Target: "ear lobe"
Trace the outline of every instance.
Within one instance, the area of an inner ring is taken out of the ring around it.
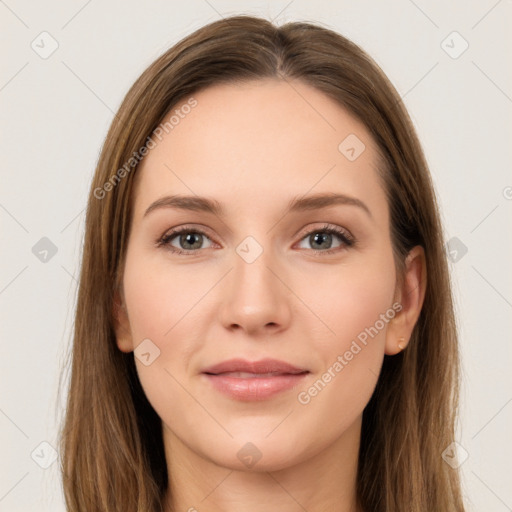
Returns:
[[[114,324],[114,328],[116,336],[116,343],[120,351],[128,353],[134,350],[128,315],[122,294],[116,288],[114,295],[112,310],[112,315]]]
[[[426,290],[427,279],[426,270],[426,262],[424,250],[422,246],[416,246],[409,253],[405,262],[405,273],[403,283],[396,293],[397,301],[401,304],[402,308],[389,324],[386,335],[385,355],[394,355],[402,350],[399,345],[406,348],[422,309]]]

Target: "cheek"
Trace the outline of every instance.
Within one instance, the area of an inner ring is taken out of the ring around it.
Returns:
[[[148,257],[135,249],[128,253],[125,267],[124,288],[130,320],[130,325],[135,344],[145,338],[150,338],[162,349],[169,344],[168,340],[176,337],[175,332],[179,330],[181,321],[186,323],[192,307],[208,289],[208,284],[198,276],[188,272],[170,271],[163,258]]]
[[[193,307],[208,288],[200,279],[190,279],[190,273],[171,272],[154,259],[143,255],[134,249],[127,256],[123,283],[135,353],[135,363],[141,385],[148,400],[158,414],[165,422],[169,422],[173,411],[178,411],[185,417],[191,411],[196,411],[197,406],[186,388],[187,377],[186,372],[191,354],[194,352],[197,337],[193,336],[190,330],[191,322],[194,318],[195,309]]]
[[[298,392],[297,398],[304,418],[330,418],[324,427],[324,435],[328,438],[334,438],[360,415],[368,403],[375,388],[384,356],[385,338],[388,323],[396,313],[392,307],[395,288],[394,260],[383,255],[381,259],[365,265],[348,265],[337,272],[316,279],[317,286],[308,298],[312,305],[311,309],[318,312],[322,320],[330,329],[321,329],[326,335],[318,336],[312,343],[312,347],[323,363],[314,378]]]
[[[324,342],[326,351],[330,352],[342,349],[361,333],[375,324],[392,307],[396,278],[392,253],[390,248],[389,251],[381,251],[378,258],[366,258],[354,257],[351,261],[341,265],[334,271],[333,267],[327,268],[318,267],[314,275],[307,282],[303,282],[298,293],[311,311],[318,316],[308,315],[313,321],[326,328],[321,331],[327,333]],[[384,336],[385,330],[379,321],[377,326]]]

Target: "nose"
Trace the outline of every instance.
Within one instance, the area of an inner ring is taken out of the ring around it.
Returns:
[[[286,283],[285,272],[275,259],[271,258],[270,251],[265,251],[254,261],[249,263],[236,253],[233,256],[233,269],[226,277],[227,281],[222,284],[222,305],[220,311],[220,319],[223,326],[230,330],[241,330],[251,335],[266,335],[284,330],[288,327],[291,317],[290,301],[293,295]]]

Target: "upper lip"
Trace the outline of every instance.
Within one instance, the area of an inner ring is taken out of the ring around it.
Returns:
[[[267,358],[256,361],[250,361],[242,359],[233,359],[224,361],[206,368],[202,370],[202,373],[214,374],[218,374],[230,372],[244,372],[258,374],[272,373],[279,374],[299,374],[309,371],[305,369],[297,367],[289,363],[274,359]]]

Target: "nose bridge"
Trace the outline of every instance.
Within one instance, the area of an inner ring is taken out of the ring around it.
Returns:
[[[254,237],[248,236],[236,247],[233,256],[233,269],[230,273],[230,283],[225,286],[223,294],[222,322],[227,327],[232,327],[236,325],[248,331],[255,331],[267,326],[284,327],[289,321],[290,311],[288,300],[289,296],[286,292],[286,288],[278,277],[280,265],[276,258],[273,250],[260,244]]]
[[[234,257],[234,273],[233,277],[235,288],[243,293],[245,288],[253,293],[261,293],[265,294],[270,293],[275,284],[270,277],[275,275],[268,269],[277,266],[270,247],[265,248],[253,240],[248,240],[241,243],[236,249],[236,257]]]

